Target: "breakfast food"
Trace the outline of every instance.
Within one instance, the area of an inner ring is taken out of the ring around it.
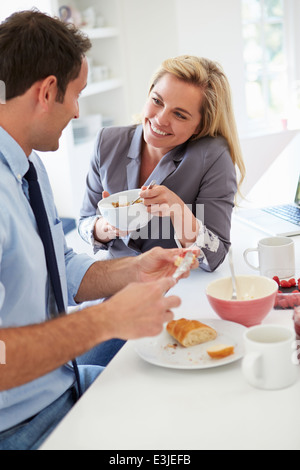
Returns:
[[[168,323],[166,328],[168,333],[180,343],[183,347],[188,347],[204,343],[213,340],[217,338],[217,332],[212,328],[196,320],[188,320],[183,318],[179,320],[174,320]]]
[[[224,344],[221,344],[210,347],[207,351],[206,351],[209,356],[214,359],[221,359],[229,356],[233,354],[234,354],[234,348],[233,346],[223,345]]]
[[[184,259],[185,255],[186,254],[181,254],[183,255],[179,255],[176,259],[174,263],[176,267],[179,267],[182,263]],[[193,257],[193,263],[196,259],[196,257],[194,254]]]
[[[181,264],[184,258],[182,257],[184,256],[178,256],[175,261],[174,263],[176,267],[179,267]]]
[[[278,276],[274,276],[273,279],[278,285],[278,295],[277,295],[274,307],[276,309],[291,309],[295,307],[300,306],[300,278],[298,279],[293,278],[288,280],[279,279]]]
[[[121,204],[118,202],[112,202],[112,206],[115,208],[127,207],[128,206],[132,204],[132,205],[142,203],[142,199],[139,199],[134,202],[133,203],[133,204],[129,202],[125,204]]]

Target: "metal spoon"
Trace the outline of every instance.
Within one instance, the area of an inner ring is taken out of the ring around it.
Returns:
[[[152,189],[152,188],[156,183],[155,179],[154,181],[153,179],[147,187],[147,191],[148,189]],[[135,201],[130,202],[129,206],[134,204],[140,199],[140,195],[139,197],[134,200]]]
[[[236,280],[234,270],[232,254],[232,249],[230,246],[229,253],[229,261],[231,273],[232,281],[232,286],[233,288],[231,300],[237,300],[237,293]]]

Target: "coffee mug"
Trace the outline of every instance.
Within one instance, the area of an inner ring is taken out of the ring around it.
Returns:
[[[295,275],[295,245],[293,239],[286,237],[271,237],[269,238],[265,238],[259,241],[257,248],[250,248],[244,251],[244,256],[245,262],[253,269],[260,271],[260,275],[272,278],[277,275],[280,278],[288,278]],[[255,266],[250,263],[248,259],[248,254],[252,252],[258,252],[259,265]]]
[[[242,370],[245,378],[249,384],[260,389],[271,390],[276,390],[285,388],[294,384],[298,378],[299,370],[298,361],[295,361],[295,356],[296,344],[294,331],[285,327],[278,325],[260,325],[248,329],[244,334],[244,339],[245,355],[242,364]]]

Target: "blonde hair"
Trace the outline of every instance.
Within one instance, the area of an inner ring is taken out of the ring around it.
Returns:
[[[163,76],[167,73],[174,75],[179,79],[199,87],[203,91],[202,109],[200,110],[202,118],[199,133],[191,138],[191,140],[197,140],[203,137],[208,136],[214,137],[219,136],[223,136],[227,141],[233,163],[238,169],[240,174],[239,185],[240,186],[245,176],[245,166],[241,150],[233,109],[231,93],[231,89],[227,78],[221,66],[217,63],[207,59],[194,56],[185,55],[165,60],[152,78],[149,93]]]

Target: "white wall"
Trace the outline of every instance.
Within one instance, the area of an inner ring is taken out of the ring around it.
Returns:
[[[1,1],[0,12],[0,22],[6,18],[16,11],[25,10],[30,9],[34,7],[38,8],[40,11],[47,12],[51,11],[50,4],[51,0],[11,0],[8,2]]]
[[[162,61],[169,57],[176,56],[178,52],[177,15],[176,4],[176,0],[121,0],[123,54],[127,88],[127,102],[129,114],[129,119],[135,114],[140,113],[145,103],[148,91],[148,86],[152,75],[160,65]]]
[[[204,0],[154,0],[150,2],[146,0],[121,0],[122,5],[123,41],[123,51],[127,82],[127,95],[130,116],[140,111],[145,101],[149,81],[152,74],[164,59],[181,54],[192,54],[210,58],[219,62],[223,67],[229,79],[231,85],[236,116],[240,132],[244,133],[246,129],[246,110],[244,84],[244,71],[241,20],[241,0],[212,0],[208,2]]]
[[[176,0],[177,8],[177,21],[179,48],[179,54],[191,54],[205,57],[218,62],[222,65],[231,85],[233,100],[237,122],[240,133],[244,133],[246,129],[246,111],[244,81],[243,47],[242,34],[241,11],[241,0],[213,0],[209,1],[203,0]]]

